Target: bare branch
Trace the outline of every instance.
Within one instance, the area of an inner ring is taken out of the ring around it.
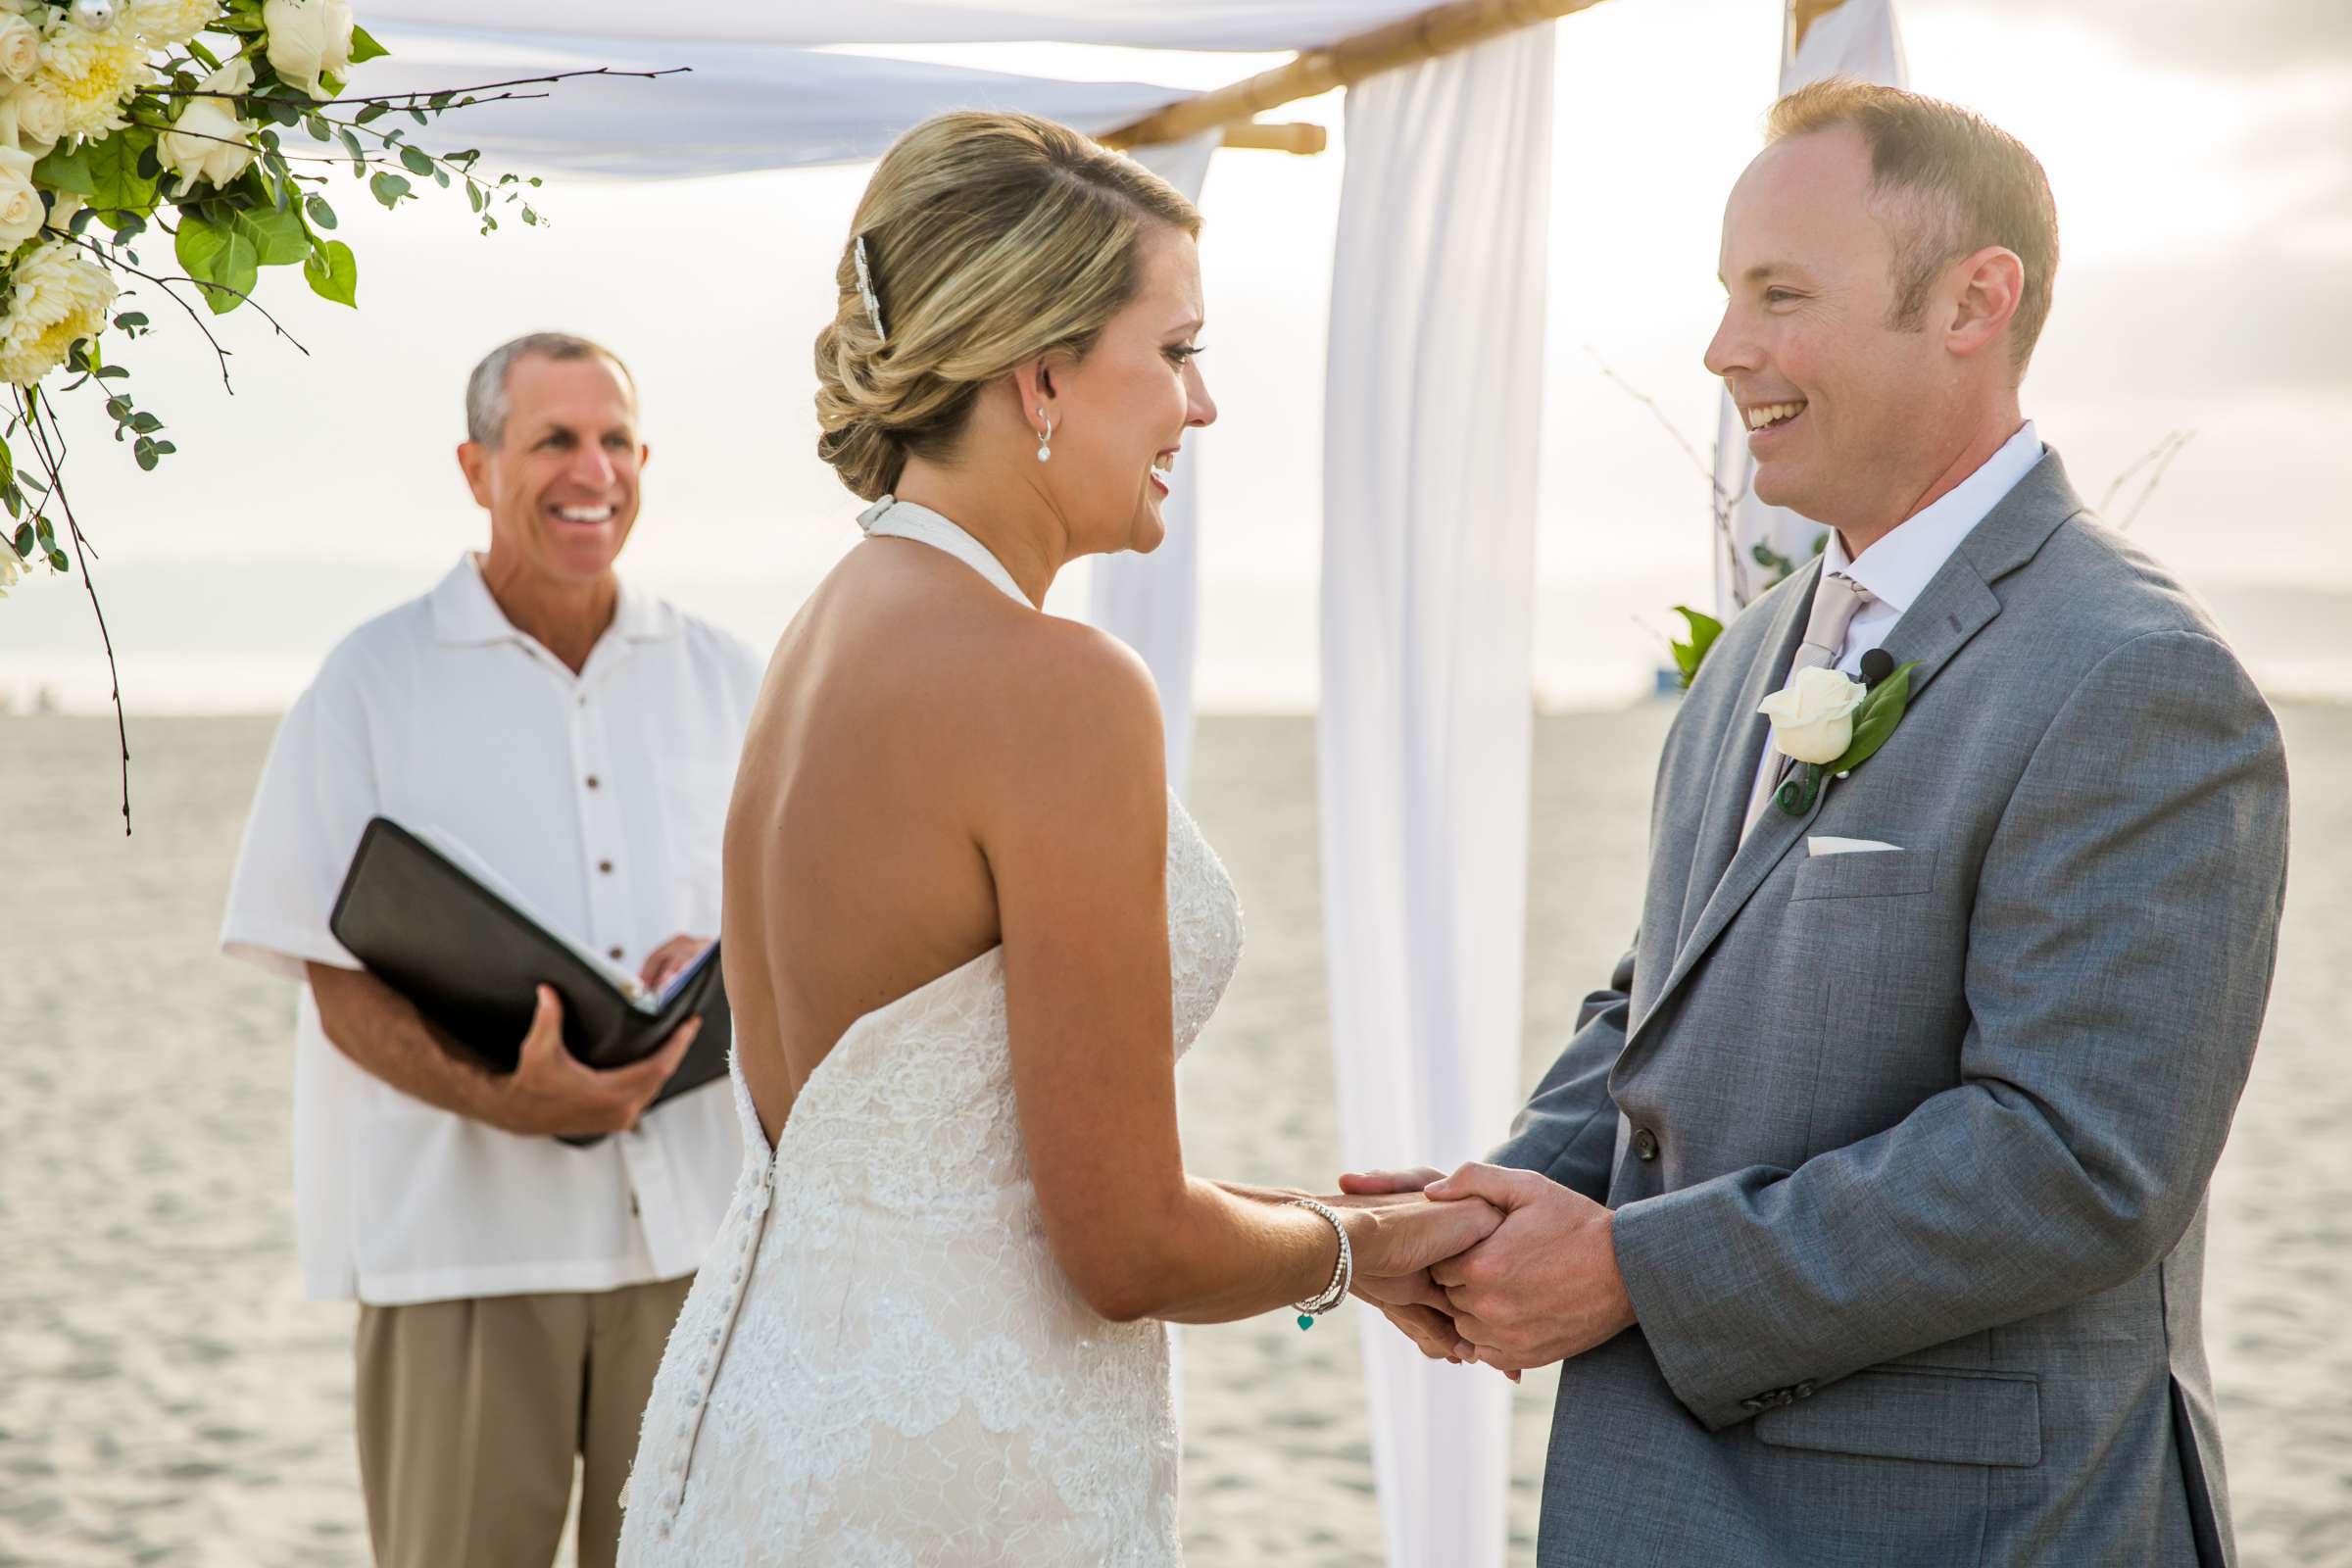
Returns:
[[[2169,432],[2153,449],[2124,470],[2110,485],[2101,503],[2100,514],[2104,515],[2117,493],[2131,476],[2144,468],[2150,469],[2145,482],[2124,517],[2115,524],[2119,531],[2128,530],[2162,481],[2167,469],[2195,434],[2193,430]]]
[[[63,430],[57,423],[55,414],[41,399],[37,389],[12,389],[20,417],[48,479],[49,494],[64,515],[109,662],[112,700],[117,713],[122,775],[122,808],[127,838],[132,832],[128,786],[128,747],[118,662],[88,564],[96,552],[89,548],[66,494],[61,475],[66,454]],[[46,432],[40,422],[44,413],[49,422]]]
[[[415,107],[446,93],[455,96],[590,77],[652,79],[693,71],[689,66],[648,71],[630,71],[600,67],[468,86],[441,89],[420,89],[410,92],[315,100],[309,105],[312,110],[333,106],[386,104],[397,110]],[[152,87],[145,91],[158,97],[226,97],[291,103],[296,100],[246,93],[228,93],[198,88]]]

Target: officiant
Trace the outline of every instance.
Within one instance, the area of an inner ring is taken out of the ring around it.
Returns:
[[[512,1073],[486,1066],[336,944],[328,916],[366,824],[378,814],[462,844],[552,928],[659,987],[718,932],[723,813],[762,662],[746,645],[621,580],[613,566],[638,517],[645,461],[634,379],[614,354],[583,338],[547,332],[513,340],[484,358],[468,381],[460,467],[489,521],[487,550],[464,554],[433,590],[366,622],[337,646],[282,722],[261,780],[228,895],[222,949],[300,983],[295,1035],[296,1207],[304,1284],[311,1298],[358,1300],[356,1405],[362,1477],[376,1563],[383,1568],[517,1568],[554,1559],[580,1460],[579,1562],[597,1568],[613,1560],[621,1486],[667,1332],[728,1202],[741,1156],[732,1104],[716,1083],[651,1104],[691,1040],[692,1020],[644,1062],[605,1071],[584,1066],[561,1045],[561,1003],[547,988]],[[555,1135],[612,1134],[581,1148]]]

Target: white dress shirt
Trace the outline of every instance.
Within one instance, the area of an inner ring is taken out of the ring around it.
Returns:
[[[1831,529],[1823,552],[1822,574],[1843,573],[1872,595],[1848,625],[1843,647],[1833,666],[1857,679],[1864,655],[1882,646],[1903,615],[1969,534],[2044,456],[2033,421],[2029,420],[1962,482],[1865,549],[1859,558],[1848,558],[1840,535]],[[1779,754],[1768,744],[1758,765],[1756,788],[1780,760]]]
[[[723,815],[763,662],[741,642],[622,584],[612,622],[578,674],[505,618],[469,554],[431,592],[363,625],[333,651],[278,730],[246,828],[220,939],[225,952],[301,981],[306,960],[360,967],[329,933],[328,915],[366,823],[379,814],[466,851],[493,869],[542,920],[633,972],[673,934],[717,935]],[[325,1038],[307,983],[297,1006],[295,1072],[296,1214],[305,1286],[310,1297],[389,1304],[532,1292],[604,1290],[692,1273],[725,1213],[741,1156],[733,1105],[723,1083],[693,1090],[646,1114],[639,1129],[584,1148],[505,1133],[408,1097],[357,1066]]]

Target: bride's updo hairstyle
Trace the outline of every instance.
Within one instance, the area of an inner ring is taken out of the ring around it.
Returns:
[[[1198,236],[1201,219],[1192,204],[1159,177],[1061,124],[1020,114],[955,112],[929,119],[901,137],[879,164],[861,199],[837,270],[837,313],[814,341],[820,455],[859,498],[872,501],[895,489],[909,454],[937,462],[953,452],[983,385],[1026,363],[1054,353],[1080,360],[1140,286],[1142,241],[1155,222]],[[858,271],[860,239],[875,309],[869,311]]]

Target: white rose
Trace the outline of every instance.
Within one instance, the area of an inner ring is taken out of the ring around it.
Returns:
[[[1869,690],[1832,667],[1803,669],[1782,690],[1765,698],[1756,710],[1771,720],[1773,744],[1782,755],[1803,763],[1826,764],[1838,759],[1852,745],[1853,716]]]
[[[0,74],[17,82],[28,81],[40,65],[40,31],[21,15],[0,15]]]
[[[16,585],[24,576],[24,569],[13,544],[0,539],[0,597],[4,597],[7,589]]]
[[[281,79],[304,87],[314,99],[322,100],[333,96],[321,79],[324,75],[344,76],[349,72],[354,19],[348,0],[264,0],[263,21],[268,36],[267,58]]]
[[[14,147],[0,147],[0,251],[10,251],[42,228],[46,216],[46,207],[32,177],[35,156]]]
[[[239,176],[259,156],[252,139],[256,125],[236,117],[234,100],[198,95],[188,99],[173,122],[173,128],[159,139],[158,157],[190,185],[201,179],[220,187]],[[239,55],[201,84],[207,92],[243,93],[254,84],[251,63]]]
[[[17,111],[17,125],[21,143],[43,153],[63,136],[65,125],[65,108],[53,94],[36,88],[19,90],[9,101]]]

